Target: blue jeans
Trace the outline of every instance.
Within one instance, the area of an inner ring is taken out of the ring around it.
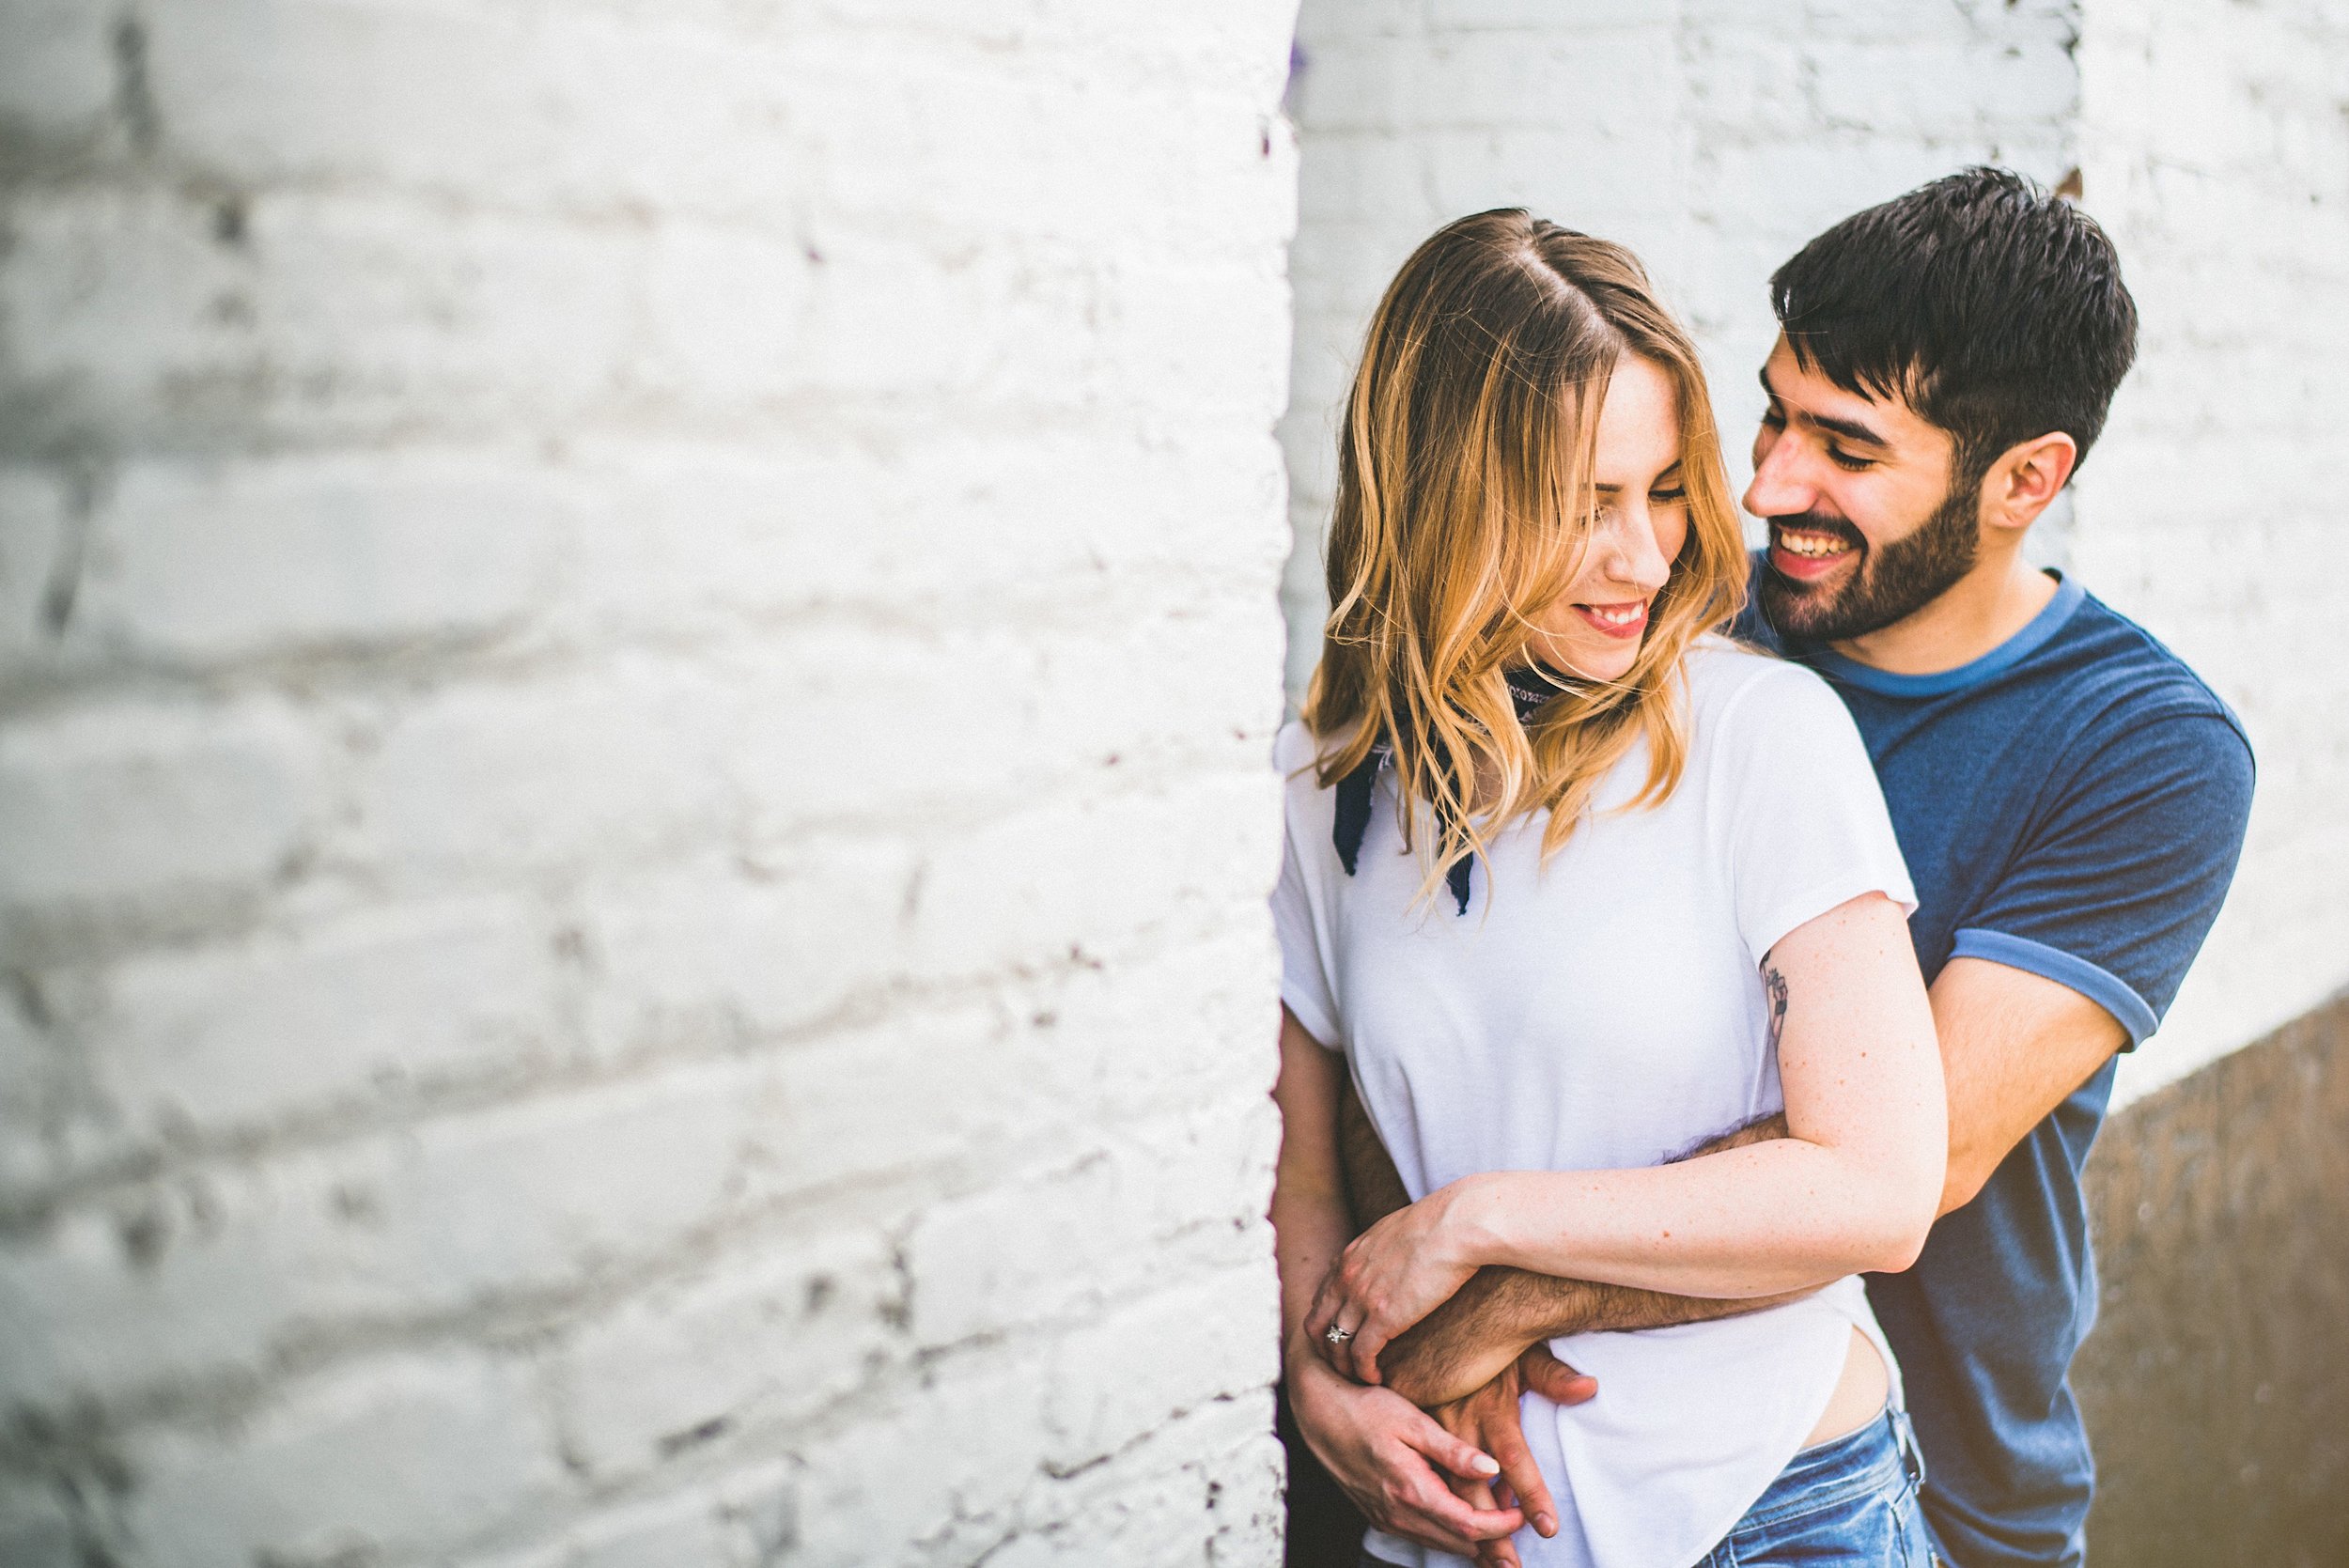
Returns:
[[[1932,1568],[1934,1560],[1918,1495],[1924,1470],[1905,1412],[1889,1407],[1880,1418],[1849,1434],[1800,1452],[1732,1530],[1695,1568]]]

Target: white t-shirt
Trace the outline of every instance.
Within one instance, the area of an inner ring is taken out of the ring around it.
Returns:
[[[1313,737],[1292,722],[1276,745],[1286,784],[1284,867],[1273,901],[1287,1006],[1315,1039],[1345,1051],[1365,1105],[1414,1200],[1466,1174],[1494,1170],[1612,1170],[1655,1165],[1783,1104],[1758,968],[1768,950],[1794,928],[1856,896],[1879,890],[1913,911],[1914,896],[1873,768],[1844,706],[1812,672],[1708,637],[1685,661],[1693,733],[1684,780],[1660,807],[1609,815],[1645,781],[1646,751],[1638,746],[1599,786],[1595,814],[1546,867],[1539,862],[1545,815],[1517,822],[1476,863],[1465,915],[1445,890],[1413,907],[1424,867],[1398,832],[1393,771],[1382,773],[1357,870],[1346,874],[1332,845],[1333,793],[1315,782]],[[1556,1539],[1520,1530],[1516,1545],[1530,1568],[1686,1568],[1718,1542],[1781,1472],[1826,1409],[1858,1326],[1893,1365],[1856,1276],[1799,1302],[1719,1322],[1554,1340],[1560,1358],[1599,1379],[1596,1399],[1569,1408],[1527,1394],[1524,1429],[1562,1514]],[[1376,1556],[1408,1565],[1457,1560],[1375,1531],[1365,1544]]]

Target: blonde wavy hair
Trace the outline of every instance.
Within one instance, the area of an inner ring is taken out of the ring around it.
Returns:
[[[1405,263],[1375,312],[1346,411],[1337,498],[1326,551],[1330,611],[1303,719],[1321,747],[1315,768],[1325,788],[1350,775],[1384,741],[1406,797],[1433,806],[1423,900],[1461,856],[1485,854],[1494,832],[1546,808],[1545,861],[1569,840],[1604,775],[1644,737],[1648,777],[1626,810],[1657,804],[1678,785],[1687,759],[1689,722],[1678,671],[1698,637],[1727,625],[1742,605],[1747,562],[1698,355],[1629,251],[1508,208],[1459,219],[1436,233]],[[1592,531],[1596,425],[1610,376],[1626,352],[1655,364],[1675,388],[1689,527],[1631,670],[1614,682],[1571,678],[1521,726],[1503,676],[1529,662],[1530,624],[1575,582]]]

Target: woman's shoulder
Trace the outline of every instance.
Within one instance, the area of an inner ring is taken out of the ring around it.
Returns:
[[[1841,712],[1843,706],[1824,679],[1809,668],[1772,652],[1718,634],[1707,634],[1691,645],[1683,666],[1692,704],[1701,721],[1707,713],[1719,718],[1734,708],[1793,706],[1814,707],[1822,698]]]
[[[1284,781],[1293,781],[1301,776],[1310,786],[1314,783],[1313,770],[1320,753],[1319,742],[1300,719],[1292,718],[1283,723],[1276,735],[1274,745],[1274,764]]]
[[[1274,763],[1282,786],[1283,831],[1302,871],[1330,875],[1336,864],[1330,836],[1336,810],[1335,791],[1321,784],[1316,766],[1327,746],[1300,721],[1293,719],[1283,723],[1275,737]]]
[[[1723,637],[1706,637],[1692,647],[1684,664],[1689,695],[1694,746],[1717,764],[1734,768],[1753,755],[1828,745],[1838,750],[1858,746],[1858,729],[1847,708],[1823,677],[1801,664]]]
[[[1284,813],[1293,826],[1311,838],[1327,831],[1326,823],[1334,810],[1334,792],[1321,783],[1317,764],[1330,746],[1300,720],[1291,719],[1282,725],[1275,737],[1273,761],[1283,790]]]

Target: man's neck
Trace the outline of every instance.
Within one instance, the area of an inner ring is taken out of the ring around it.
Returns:
[[[1958,668],[1994,650],[2022,630],[2058,593],[2057,580],[2029,564],[2017,549],[1999,560],[1986,559],[1943,593],[1904,619],[1860,636],[1831,644],[1835,651],[1856,661],[1892,675],[1930,675]]]

